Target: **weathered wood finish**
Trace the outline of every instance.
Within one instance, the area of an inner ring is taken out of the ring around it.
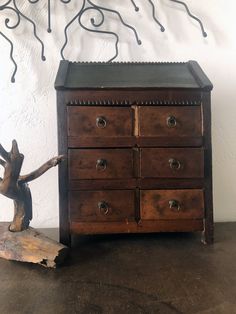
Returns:
[[[128,88],[124,89],[113,89],[115,90],[106,89],[90,90],[83,89],[73,90],[64,90],[65,103],[68,105],[86,105],[109,106],[113,105],[116,106],[121,106],[140,105],[144,106],[157,105],[177,105],[182,106],[189,105],[193,105],[193,106],[201,104],[201,91],[197,90],[190,89],[186,90],[182,89],[168,89],[164,88],[160,89],[133,89]]]
[[[126,137],[133,135],[133,110],[129,107],[97,107],[93,106],[89,107],[75,106],[68,106],[68,133],[69,137],[89,138],[93,138]],[[97,119],[104,119],[104,125],[99,126]],[[122,128],[120,127],[122,124]]]
[[[109,179],[128,178],[132,178],[134,174],[133,163],[133,149],[74,149],[69,151],[69,176],[70,180],[81,179]],[[105,163],[104,167],[99,167],[99,161],[103,160]]]
[[[148,220],[157,220],[194,219],[203,219],[204,215],[204,207],[203,190],[191,190],[187,189],[185,190],[141,190],[140,204],[141,219]],[[171,207],[171,200],[176,202],[180,205]]]
[[[0,193],[14,201],[14,217],[12,222],[9,226],[9,230],[13,232],[19,232],[28,229],[33,214],[32,211],[32,201],[31,192],[28,183],[31,181],[36,179],[42,175],[51,168],[59,164],[63,160],[64,156],[62,155],[53,158],[48,161],[40,167],[34,171],[26,175],[20,175],[22,166],[24,159],[24,155],[19,152],[17,141],[13,139],[11,151],[9,152],[6,151],[0,143],[0,155],[3,159],[0,158],[0,164],[4,169],[4,174],[2,179],[0,176]]]
[[[70,201],[69,204],[70,218],[71,222],[76,221],[104,222],[109,221],[134,221],[135,215],[135,208],[134,204],[135,200],[135,195],[134,191],[126,190],[119,190],[121,191],[113,190],[108,191],[105,190],[101,191],[70,191],[69,196]],[[99,208],[99,204],[103,202],[108,205],[106,210]]]
[[[141,136],[143,137],[138,137],[136,141],[136,145],[139,147],[201,147],[203,144],[203,137],[188,137],[190,136],[182,137],[159,136],[157,137],[147,137]]]
[[[122,148],[129,147],[136,147],[134,146],[141,147],[201,147],[203,144],[203,137],[188,137],[190,136],[182,137],[172,137],[168,136],[148,137],[141,136],[119,137],[81,137],[75,136],[73,137],[69,136],[68,139],[68,147],[71,148],[78,148],[78,147],[82,148],[91,147],[95,148],[106,147],[110,148],[114,147],[114,148],[118,147]]]
[[[214,234],[213,201],[212,178],[212,155],[211,132],[211,99],[209,93],[203,92],[202,97],[202,103],[204,122],[204,140],[205,155],[204,153],[205,161],[205,177],[204,186],[205,194],[204,192],[205,200],[205,212],[204,223],[203,242],[207,244],[212,244],[214,241]]]
[[[141,177],[148,177],[171,178],[204,178],[204,151],[200,148],[161,148],[141,148]],[[176,160],[179,164],[179,169],[175,169],[172,165],[170,161],[171,159]]]
[[[71,232],[74,234],[102,234],[131,233],[144,233],[167,232],[190,232],[203,231],[204,228],[202,219],[195,219],[193,220],[148,220],[143,220],[138,223],[134,222],[81,222],[71,222]]]
[[[146,76],[151,72],[150,80],[145,81],[143,86],[139,86],[141,80],[132,74],[137,64],[103,65],[96,64],[93,75],[87,85],[73,71],[92,71],[92,65],[68,63],[67,70],[59,71],[56,86],[58,93],[59,152],[68,154],[68,164],[60,165],[60,220],[61,242],[69,244],[71,234],[89,234],[106,233],[203,231],[203,242],[212,244],[213,238],[212,177],[211,168],[211,129],[210,96],[212,85],[196,62],[191,62],[181,65],[160,64],[142,65]],[[102,200],[114,210],[104,216],[99,209],[98,204]],[[105,169],[96,169],[97,160],[107,160]],[[96,121],[99,116],[106,119],[105,127],[98,127]],[[108,82],[106,76],[102,75],[103,71],[112,74],[112,81]],[[177,201],[181,204],[179,210],[177,204],[168,202],[172,200]],[[173,121],[168,122],[168,117],[174,117]],[[176,69],[182,69],[180,74]]]
[[[47,237],[43,234],[36,230],[30,227],[28,229],[21,232],[9,232],[9,223],[5,222],[0,223],[0,257],[9,260],[39,264],[45,267],[54,268],[58,265],[63,263],[65,259],[69,253],[69,249],[63,245]]]
[[[148,106],[144,107],[139,107],[140,136],[151,137],[191,137],[202,137],[202,125],[201,106],[187,106],[183,107],[173,106],[157,106],[153,107]],[[168,125],[168,118],[170,121],[172,116],[175,120],[175,124],[171,125]]]
[[[59,222],[60,242],[66,245],[70,246],[71,242],[71,237],[69,221],[68,202],[68,158],[60,165],[58,169],[59,183],[59,213],[60,217]],[[59,91],[58,90],[57,97],[57,122],[58,128],[57,126],[58,132],[58,149],[59,153],[64,155],[68,157],[68,149],[67,130],[67,107],[65,102],[64,93]]]
[[[69,183],[69,190],[99,190],[104,189],[108,190],[125,189],[134,189],[137,187],[140,189],[148,189],[152,186],[152,189],[166,189],[170,188],[175,189],[177,185],[179,189],[201,189],[204,185],[204,178],[198,179],[187,178],[181,179],[177,178],[134,178],[130,179],[122,179],[108,180],[104,179],[86,180],[71,180]]]

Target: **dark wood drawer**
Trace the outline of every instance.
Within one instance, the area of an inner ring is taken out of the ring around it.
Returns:
[[[148,177],[171,178],[200,178],[204,177],[204,150],[200,148],[141,148],[141,177]]]
[[[134,221],[135,213],[135,195],[134,191],[130,190],[117,190],[109,191],[103,190],[105,191],[71,191],[69,194],[70,204],[69,202],[70,220],[73,221],[97,221],[95,222],[104,221]]]
[[[204,199],[202,190],[142,190],[140,195],[141,199],[141,219],[146,220],[157,220],[186,219],[202,219],[204,216]]]
[[[73,137],[101,137],[119,137],[132,136],[133,130],[133,116],[131,107],[109,107],[89,106],[85,107],[81,106],[68,106],[68,136]]]
[[[69,180],[80,179],[110,179],[125,178],[129,178],[133,177],[134,170],[133,167],[133,149],[69,149]]]
[[[148,106],[148,107],[139,107],[140,127],[140,136],[149,137],[198,137],[202,136],[202,121],[201,106],[186,106],[182,107],[178,106],[157,106],[153,107]]]

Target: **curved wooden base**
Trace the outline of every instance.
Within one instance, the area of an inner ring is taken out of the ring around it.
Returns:
[[[0,222],[0,257],[9,260],[13,260],[23,262],[27,262],[39,264],[45,267],[54,268],[58,265],[62,264],[68,254],[69,250],[67,247],[47,237],[35,229],[30,227],[30,228],[21,232],[13,232],[9,231],[9,227],[10,223],[6,222]]]

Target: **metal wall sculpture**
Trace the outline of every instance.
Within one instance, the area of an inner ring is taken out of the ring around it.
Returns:
[[[104,23],[105,19],[105,15],[107,12],[116,15],[119,21],[132,32],[138,45],[142,44],[141,40],[135,28],[129,24],[127,22],[118,11],[111,8],[112,5],[114,5],[114,1],[103,1],[104,5],[108,3],[111,7],[107,7],[96,4],[93,0],[80,0],[80,9],[64,28],[64,36],[65,38],[64,43],[61,49],[61,55],[62,59],[66,59],[65,53],[65,49],[69,40],[68,33],[70,27],[73,23],[78,22],[81,28],[87,31],[102,34],[107,34],[112,35],[115,39],[115,55],[106,62],[112,62],[118,56],[119,50],[118,51],[119,36],[117,33],[110,31],[106,31],[99,29]],[[5,17],[5,27],[12,30],[16,29],[23,21],[32,25],[32,34],[37,42],[41,50],[41,57],[42,61],[46,61],[44,50],[45,50],[43,41],[40,38],[37,33],[37,26],[33,19],[23,13],[19,7],[20,0],[5,0],[0,0],[0,16]],[[0,24],[0,36],[4,38],[10,46],[10,58],[14,65],[14,69],[12,74],[11,81],[15,83],[15,77],[17,70],[17,64],[13,56],[14,48],[13,41],[3,33],[3,28]],[[173,0],[165,0],[168,1],[174,2],[178,5],[183,6],[189,16],[193,19],[197,21],[200,27],[203,37],[207,37],[207,34],[200,19],[193,15],[187,5],[183,1]],[[165,28],[157,18],[157,4],[158,0],[145,0],[152,11],[152,16],[155,23],[160,27],[160,31],[164,32]],[[51,0],[24,0],[30,4],[33,5],[40,1],[47,1],[48,21],[47,32],[52,33],[51,12]],[[83,23],[82,18],[86,12],[94,12],[94,17],[90,19],[91,27],[88,27]],[[140,10],[135,1],[136,0],[127,0],[127,3],[131,3],[137,13]],[[72,3],[72,0],[57,0],[64,4]],[[14,13],[15,17],[14,21],[8,17],[7,17],[9,13]],[[1,4],[2,1],[5,3]]]

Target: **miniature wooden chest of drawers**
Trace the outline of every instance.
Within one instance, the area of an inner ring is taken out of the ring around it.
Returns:
[[[211,119],[210,96],[212,84],[195,61],[183,63],[73,63],[63,60],[60,65],[55,85],[57,92],[58,130],[59,153],[67,157],[65,162],[59,166],[60,218],[60,238],[62,243],[70,244],[71,234],[128,233],[151,232],[187,232],[202,231],[204,243],[212,243],[213,238],[212,172],[211,157]]]

